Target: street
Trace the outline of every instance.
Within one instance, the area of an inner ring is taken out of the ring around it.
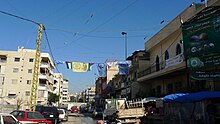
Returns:
[[[92,120],[94,119],[90,117],[86,114],[83,114],[69,113],[68,120],[67,122],[60,122],[63,124],[96,124],[97,122],[97,120]]]

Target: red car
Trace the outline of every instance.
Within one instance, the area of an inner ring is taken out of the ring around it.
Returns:
[[[78,113],[79,112],[79,108],[76,106],[72,106],[71,109],[71,113]]]
[[[11,114],[17,119],[17,120],[21,122],[23,121],[26,122],[24,121],[38,122],[40,124],[52,124],[52,122],[48,120],[45,119],[42,114],[36,111],[28,111],[16,110],[10,113]]]

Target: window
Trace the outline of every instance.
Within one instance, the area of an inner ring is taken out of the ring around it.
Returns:
[[[165,54],[165,60],[168,60],[169,58],[169,53],[166,49]]]
[[[32,73],[32,69],[28,69],[28,73]]]
[[[17,84],[18,80],[16,79],[12,79],[12,84]]]
[[[31,80],[27,80],[27,84],[31,84]]]
[[[5,124],[17,124],[16,120],[11,116],[9,115],[4,115],[2,116],[4,123]]]
[[[26,91],[25,94],[25,96],[30,96],[30,91]]]
[[[43,90],[39,90],[38,93],[38,98],[41,98],[45,96],[43,95],[47,92]]]
[[[7,60],[7,58],[5,57],[0,57],[0,62],[6,62]]]
[[[13,73],[18,73],[19,69],[17,68],[13,68]]]
[[[160,69],[159,57],[157,55],[156,60],[156,71],[159,71]]]
[[[16,98],[16,93],[9,93],[8,96],[10,98]]]
[[[180,44],[177,44],[176,49],[176,55],[178,55],[182,53],[181,47]]]
[[[17,57],[13,60],[16,62],[20,62],[20,58],[17,58]]]
[[[24,118],[24,112],[19,112],[16,118]]]
[[[31,58],[30,57],[29,62],[33,62],[34,60],[35,59]]]

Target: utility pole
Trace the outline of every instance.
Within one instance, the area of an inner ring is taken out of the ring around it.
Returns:
[[[38,33],[36,49],[35,59],[34,66],[33,77],[31,90],[30,101],[30,109],[31,111],[35,111],[36,107],[36,103],[38,88],[38,80],[40,79],[38,79],[40,64],[41,59],[40,54],[40,46],[42,39],[42,31],[44,27],[42,24],[39,24],[38,27]]]

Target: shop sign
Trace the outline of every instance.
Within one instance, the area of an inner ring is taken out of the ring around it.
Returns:
[[[213,66],[220,65],[220,54],[210,54],[210,55],[199,57],[193,57],[189,58],[189,65],[190,69],[198,69],[205,68]]]
[[[198,71],[194,71],[193,73],[192,71],[190,75],[192,79],[199,80],[206,80],[211,79],[209,80],[214,79],[219,79],[220,77],[220,72],[212,72]]]

